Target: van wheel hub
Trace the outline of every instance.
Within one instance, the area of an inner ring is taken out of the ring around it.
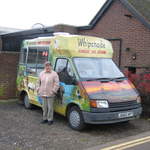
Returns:
[[[80,114],[76,111],[75,110],[71,112],[70,115],[69,120],[70,118],[70,124],[74,127],[78,127],[80,124]]]
[[[28,96],[26,95],[24,98],[24,104],[25,108],[30,109],[32,106],[30,103]]]

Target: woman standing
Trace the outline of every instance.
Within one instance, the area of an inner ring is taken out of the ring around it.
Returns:
[[[45,65],[45,69],[40,73],[39,77],[38,86],[39,84],[38,89],[38,91],[37,89],[38,94],[43,100],[42,108],[43,110],[43,119],[41,123],[44,124],[44,123],[48,123],[49,125],[53,124],[53,114],[54,110],[53,109],[53,105],[55,94],[56,94],[59,87],[59,78],[56,72],[52,70],[52,66],[50,62],[47,62],[43,65]]]

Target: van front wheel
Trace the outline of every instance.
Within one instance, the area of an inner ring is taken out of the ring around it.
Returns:
[[[24,98],[24,105],[26,109],[31,109],[32,107],[32,103],[31,105],[28,97],[28,95],[25,95]]]
[[[70,108],[67,115],[68,119],[69,125],[72,129],[80,131],[81,130],[84,128],[85,128],[85,124],[83,119],[82,112],[80,110],[77,106],[74,106]]]

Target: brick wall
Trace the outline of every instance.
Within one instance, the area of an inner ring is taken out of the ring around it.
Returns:
[[[80,31],[80,34],[97,36],[100,37],[108,39],[111,38],[121,38],[122,40],[122,45],[121,56],[122,54],[121,61],[121,67],[124,68],[124,66],[148,67],[150,67],[150,30],[147,28],[140,22],[134,17],[130,18],[124,16],[125,14],[129,14],[133,15],[117,0],[111,5],[111,6],[92,30],[88,30]],[[136,59],[134,60],[133,61],[132,57],[136,52]],[[126,47],[131,49],[129,51],[125,51]],[[117,58],[118,57],[114,58],[116,62],[118,62]],[[115,47],[115,53],[118,53],[118,49],[117,51]]]
[[[0,101],[1,99],[5,99],[14,98],[16,95],[16,82],[17,68],[18,64],[19,54],[14,52],[0,52]]]

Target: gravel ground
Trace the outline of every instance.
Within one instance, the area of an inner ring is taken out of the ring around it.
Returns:
[[[54,120],[54,124],[50,126],[46,124],[40,124],[42,117],[42,110],[36,106],[34,109],[30,110],[25,109],[22,104],[18,104],[17,102],[1,103],[0,101],[0,150],[80,150],[92,147],[97,145],[106,143],[123,138],[145,132],[150,130],[150,120],[145,118],[140,119],[132,121],[129,123],[122,123],[111,125],[89,125],[84,131],[80,132],[72,130],[68,126],[67,120],[63,117],[55,114]]]

